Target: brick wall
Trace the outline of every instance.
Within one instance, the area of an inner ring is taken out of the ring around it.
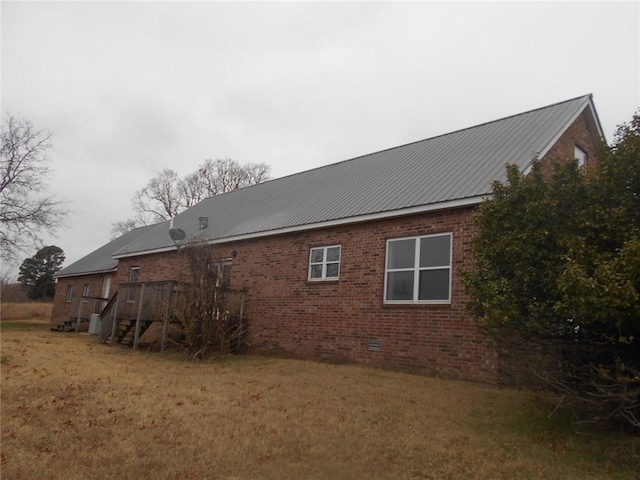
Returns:
[[[598,133],[592,116],[586,109],[558,140],[542,159],[543,167],[544,171],[549,173],[555,164],[574,158],[574,147],[577,147],[587,153],[587,166],[597,164],[598,142]]]
[[[184,256],[174,251],[170,252],[125,258],[120,259],[118,269],[115,280],[116,284],[124,283],[128,283],[131,269],[138,266],[138,282],[149,282],[174,280],[178,282],[189,281],[189,273],[187,264]]]
[[[474,323],[465,310],[466,299],[459,273],[460,268],[470,265],[470,243],[474,230],[470,208],[271,237],[238,243],[228,247],[238,251],[233,263],[232,283],[234,287],[246,289],[250,296],[246,311],[249,322],[251,351],[334,362],[352,362],[441,377],[494,383],[496,379],[496,359],[493,351],[475,328]],[[452,300],[450,304],[390,305],[383,304],[386,243],[387,239],[444,232],[453,232]],[[340,277],[337,281],[317,282],[307,280],[310,247],[342,245]],[[367,350],[368,340],[382,341],[381,351]]]
[[[246,289],[248,296],[245,311],[249,324],[250,352],[332,362],[350,362],[440,377],[496,383],[496,357],[476,329],[465,309],[465,296],[459,273],[460,268],[470,265],[470,242],[475,231],[469,208],[268,237],[215,246],[220,257],[231,258],[233,250],[232,288]],[[383,304],[386,239],[449,232],[453,235],[452,299],[450,304],[388,305]],[[168,252],[121,259],[114,285],[128,281],[130,268],[139,267],[139,282],[164,280],[189,281],[189,272],[183,255]],[[322,282],[308,281],[309,252],[312,247],[340,244],[342,248],[339,280]],[[366,348],[369,340],[381,340],[383,349],[374,352]]]
[[[95,274],[89,275],[67,277],[58,279],[53,304],[52,313],[50,321],[51,328],[55,329],[60,324],[69,319],[70,315],[77,316],[78,308],[78,302],[83,293],[84,284],[89,284],[89,296],[101,297],[103,292],[104,279],[108,276],[113,276],[113,274]],[[66,302],[67,290],[69,285],[73,286],[73,297],[72,302]],[[115,283],[112,283],[110,293],[111,296],[115,291]]]

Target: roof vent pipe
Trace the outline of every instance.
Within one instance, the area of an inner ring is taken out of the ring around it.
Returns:
[[[200,229],[204,229],[207,228],[208,224],[208,217],[199,217],[199,227]]]

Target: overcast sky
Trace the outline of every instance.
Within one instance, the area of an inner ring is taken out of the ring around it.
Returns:
[[[207,158],[231,158],[241,163],[262,162],[270,164],[275,178],[482,123],[586,94],[591,92],[608,141],[612,139],[616,124],[629,121],[640,104],[640,14],[638,2],[349,2],[1,2],[1,112],[30,119],[37,128],[53,132],[51,193],[67,201],[71,211],[57,237],[46,237],[46,243],[60,246],[67,255],[66,266],[109,241],[111,224],[132,216],[131,197],[163,168],[172,168],[182,175],[193,171]]]

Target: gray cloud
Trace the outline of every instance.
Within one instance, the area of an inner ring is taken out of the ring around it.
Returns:
[[[30,118],[38,128],[54,131],[52,192],[68,199],[73,213],[58,238],[50,239],[66,251],[69,264],[108,240],[110,224],[130,216],[130,198],[161,168],[172,168],[183,174],[192,171],[206,158],[230,157],[241,162],[268,162],[277,177],[455,130],[591,92],[609,140],[617,123],[629,120],[640,103],[639,4],[628,2],[404,2],[400,3],[214,2],[10,2],[2,4],[2,111]]]

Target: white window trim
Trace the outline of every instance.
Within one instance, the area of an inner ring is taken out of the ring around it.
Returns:
[[[574,157],[578,162],[578,166],[582,167],[586,165],[588,157],[587,153],[581,148],[576,145],[574,147]]]
[[[384,279],[383,304],[451,304],[452,286],[453,238],[453,232],[446,232],[444,233],[432,234],[416,236],[392,238],[387,240],[386,245],[386,251],[384,269]],[[389,244],[395,241],[408,240],[413,239],[415,240],[414,268],[390,269],[394,272],[409,271],[414,271],[414,291],[412,300],[387,300],[387,289],[388,275],[389,271],[388,266]],[[448,300],[418,300],[419,282],[419,277],[420,271],[435,270],[442,270],[446,268],[449,270]],[[450,236],[449,248],[449,262],[448,266],[428,267],[419,267],[420,239],[427,238],[437,237],[440,236]]]
[[[224,259],[219,262],[218,265],[219,273],[216,286],[219,287],[231,288],[231,272],[229,272],[229,276],[224,276],[225,269],[228,265],[232,270],[233,266],[232,260]]]
[[[309,252],[308,273],[308,281],[316,282],[321,281],[335,281],[339,280],[341,267],[341,258],[342,252],[341,245],[331,245],[325,246],[311,247]],[[327,250],[331,248],[339,248],[339,256],[337,261],[327,262]],[[334,264],[338,263],[338,272],[337,276],[327,277],[327,264]],[[322,276],[319,278],[312,278],[311,273],[312,269],[312,265],[319,265],[322,264]],[[323,258],[322,262],[312,262],[312,255],[314,250],[323,250]]]
[[[130,268],[128,283],[138,283],[140,267],[139,266],[135,266]],[[126,301],[128,303],[135,303],[136,299],[134,294],[133,297],[131,293],[133,291],[129,290],[128,289]],[[134,270],[137,272],[135,282],[132,282],[132,275]]]
[[[137,267],[132,267],[130,268],[129,277],[128,283],[137,283],[139,276],[140,267],[136,266]],[[133,271],[137,271],[136,277],[136,281],[134,282],[130,281],[132,280],[132,277]]]
[[[88,299],[84,297],[89,297],[90,289],[90,284],[83,284],[82,296],[83,298],[83,303],[88,303]]]
[[[68,285],[67,287],[65,300],[67,304],[68,303],[71,303],[73,298],[73,294],[74,286],[72,285]]]

